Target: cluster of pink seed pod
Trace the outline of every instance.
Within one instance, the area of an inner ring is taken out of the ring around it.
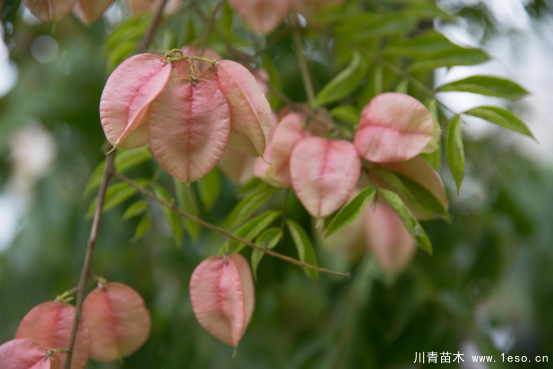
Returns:
[[[82,309],[82,318],[78,326],[71,364],[71,369],[85,369],[89,358],[101,362],[109,362],[129,356],[139,349],[147,340],[151,327],[150,315],[141,296],[131,288],[119,283],[107,283],[102,281],[85,299]],[[53,301],[42,303],[31,310],[20,323],[14,339],[0,346],[0,368],[19,369],[62,369],[65,365],[72,327],[76,312],[75,307],[64,301],[65,295]]]

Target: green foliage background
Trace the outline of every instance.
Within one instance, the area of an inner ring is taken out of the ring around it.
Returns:
[[[90,368],[380,368],[413,366],[414,352],[463,352],[463,343],[472,342],[482,354],[499,354],[506,349],[493,344],[492,335],[499,330],[508,331],[512,345],[510,355],[553,355],[553,319],[550,308],[553,297],[553,234],[550,227],[553,181],[551,168],[541,167],[527,160],[498,137],[464,142],[467,167],[465,178],[477,184],[483,194],[471,193],[458,202],[455,187],[449,187],[451,224],[441,220],[422,223],[434,246],[433,257],[419,250],[413,263],[397,278],[385,277],[368,254],[351,264],[314,241],[320,266],[353,272],[351,280],[320,274],[316,288],[300,268],[266,256],[260,264],[256,286],[256,311],[234,359],[232,349],[210,337],[195,321],[187,288],[193,268],[204,258],[217,254],[225,239],[203,229],[194,241],[194,229],[183,223],[169,225],[160,206],[149,203],[150,229],[139,241],[132,241],[142,217],[121,220],[126,209],[141,197],[135,195],[104,214],[93,264],[94,273],[132,286],[143,295],[152,314],[153,327],[149,343],[123,363],[89,364]],[[2,17],[7,45],[20,73],[14,90],[0,100],[0,187],[7,189],[14,169],[9,146],[15,132],[28,124],[39,121],[54,138],[58,149],[54,165],[36,185],[11,246],[0,254],[0,343],[12,338],[25,312],[39,304],[77,285],[91,222],[84,218],[95,191],[83,194],[94,169],[103,160],[105,139],[99,120],[98,107],[102,89],[110,70],[134,51],[148,23],[148,16],[135,17],[114,28],[101,20],[88,29],[71,16],[57,23],[52,34],[52,24],[24,22],[17,1],[8,1]],[[333,11],[321,15],[343,26],[306,31],[304,41],[317,92],[352,61],[351,43],[370,53],[405,36],[431,30],[433,17],[454,20],[431,1],[348,1],[348,12]],[[235,47],[269,72],[274,87],[296,102],[306,101],[291,36],[285,24],[265,39],[252,33],[224,2],[215,26]],[[201,202],[203,183],[183,190],[149,158],[125,172],[129,177],[151,179],[173,198],[181,191],[196,198],[198,206],[187,209],[220,226],[246,191],[221,175],[220,191],[210,190]],[[166,50],[202,40],[206,22],[185,3],[176,14],[166,19],[156,34],[152,50]],[[357,113],[376,91],[373,77],[379,66],[365,55],[362,83],[330,106],[351,105]],[[54,61],[40,64],[30,53],[34,40],[43,35],[54,37],[60,49]],[[386,69],[382,76],[382,90],[404,90],[424,101],[427,97],[415,85]],[[311,234],[311,220],[293,193],[286,209],[289,218],[301,224]],[[462,7],[457,16],[485,23],[487,33],[496,32],[484,7]],[[553,11],[546,1],[534,1],[527,8],[536,21]],[[236,58],[213,31],[206,43],[229,59]],[[402,55],[383,53],[383,59],[403,70],[410,64]],[[260,210],[281,209],[285,191],[278,191]],[[432,72],[414,70],[412,75],[432,90]],[[297,256],[289,232],[278,252]],[[196,1],[204,14],[209,14],[215,1]],[[345,119],[335,119],[346,136],[352,128]],[[275,111],[283,104],[275,93],[269,97]],[[186,230],[175,246],[175,230],[182,227]],[[328,47],[333,32],[342,40]],[[217,197],[211,209],[204,204]],[[490,367],[504,368],[508,365],[497,363]],[[430,52],[418,56],[424,60]]]

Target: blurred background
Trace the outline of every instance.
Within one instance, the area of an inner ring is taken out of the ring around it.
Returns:
[[[153,330],[145,347],[122,363],[89,364],[89,368],[415,368],[415,352],[455,352],[494,355],[547,355],[553,364],[553,277],[553,123],[550,112],[553,102],[553,0],[444,0],[432,5],[445,15],[429,23],[455,43],[485,49],[494,59],[478,66],[436,69],[433,78],[435,85],[476,74],[493,74],[514,80],[530,91],[530,96],[508,105],[527,123],[539,142],[473,118],[464,129],[468,171],[459,197],[449,171],[442,172],[450,198],[451,225],[441,220],[422,223],[435,246],[432,258],[419,250],[408,268],[393,278],[378,272],[367,254],[351,261],[317,244],[320,266],[352,271],[351,281],[324,275],[315,288],[299,268],[267,257],[260,265],[256,287],[256,312],[234,359],[232,349],[210,337],[194,319],[187,288],[192,270],[203,258],[215,254],[225,240],[204,230],[194,242],[188,234],[177,244],[161,208],[150,203],[151,228],[140,240],[134,235],[140,219],[121,220],[122,214],[137,196],[106,212],[101,227],[92,269],[96,274],[128,284],[142,293],[153,317]],[[145,29],[149,16],[134,16],[132,29],[123,42],[112,35],[129,16],[125,2],[117,0],[100,21],[87,28],[71,15],[55,24],[40,22],[16,1],[3,1],[0,48],[0,343],[12,339],[20,321],[33,306],[52,299],[77,285],[91,223],[85,216],[96,191],[84,191],[93,172],[104,157],[105,139],[99,120],[99,99],[109,72],[131,52]],[[247,31],[224,3],[222,32],[247,56],[270,45],[270,52],[257,61],[268,70],[274,85],[295,101],[305,101],[290,37],[270,37],[265,41]],[[155,36],[153,51],[182,46],[202,37],[204,23],[183,2],[182,6],[166,19]],[[219,225],[241,196],[241,187],[221,175],[221,189],[213,209],[197,206],[199,215]],[[482,104],[503,104],[499,100],[466,93],[440,93],[439,98],[457,113]],[[158,170],[155,160],[147,160],[127,171],[132,178],[153,178],[172,191],[172,178]],[[307,42],[314,51],[307,55],[320,86],[333,75],[331,63],[316,53],[317,44]],[[310,228],[310,219],[293,195],[288,203],[288,216]],[[506,363],[476,364],[465,361],[463,368],[511,367]],[[225,57],[232,58],[213,34],[208,43]],[[376,12],[388,2],[366,1],[365,6]],[[293,255],[295,251],[288,237],[280,252]],[[207,15],[214,1],[196,2]],[[266,207],[278,207],[283,201],[280,193]],[[533,363],[518,366],[543,368],[549,365]],[[191,186],[193,195],[202,198],[196,186]]]

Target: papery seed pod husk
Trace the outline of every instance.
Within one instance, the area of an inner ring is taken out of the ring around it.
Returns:
[[[151,328],[151,320],[150,315],[141,296],[133,289],[123,284],[110,282],[93,290],[84,301],[82,313],[89,328],[91,340],[90,357],[94,360],[101,362],[109,362],[129,356],[135,352],[147,341]]]
[[[24,4],[31,13],[39,19],[46,22],[53,21],[58,21],[68,14],[71,10],[75,4],[76,0],[23,0]]]
[[[370,102],[362,111],[359,127],[354,140],[355,146],[360,156],[372,162],[383,163],[398,162],[408,160],[420,154],[432,138],[433,130],[433,120],[431,114],[424,105],[414,98],[405,94],[389,92],[378,95],[374,98]]]
[[[75,315],[75,307],[66,303],[50,301],[39,305],[32,309],[24,318],[20,324],[16,333],[15,338],[20,339],[30,339],[45,348],[54,349],[64,349],[68,347],[70,336]],[[88,328],[85,321],[82,318],[79,322],[71,366],[72,369],[84,369],[88,361],[90,346],[90,337]],[[60,367],[64,367],[67,355],[67,353],[55,353],[54,357],[60,361]]]
[[[239,254],[233,254],[227,257],[212,257],[205,260],[194,270],[190,283],[190,290],[192,306],[196,317],[202,327],[217,339],[231,346],[237,347],[250,321],[254,308],[255,301],[254,286],[250,268],[247,261]]]
[[[309,137],[300,141],[295,147],[292,153],[290,163],[292,185],[299,199],[310,214],[315,217],[319,218],[328,216],[345,204],[353,192],[360,176],[361,166],[361,161],[352,143],[342,140],[330,140],[318,137]]]
[[[410,160],[402,162],[373,165],[374,168],[382,167],[393,171],[408,178],[424,188],[437,200],[446,213],[449,205],[443,182],[438,172],[425,160],[422,157],[418,156]],[[432,212],[407,198],[403,197],[401,198],[418,220],[428,220],[435,219],[441,215]],[[369,171],[371,180],[377,185],[387,189],[394,189],[373,171]]]
[[[123,62],[110,76],[104,88],[100,105],[100,117],[108,141],[115,147],[123,149],[130,149],[145,146],[148,142],[148,121],[151,104],[163,90],[168,83],[172,68],[170,63],[166,63],[163,58],[150,54],[141,54],[132,57]]]
[[[242,17],[248,26],[254,31],[261,34],[267,34],[271,32],[279,26],[289,12],[291,7],[291,0],[280,0],[276,1],[258,0],[230,0],[231,4]]]
[[[291,113],[283,118],[276,128],[274,134],[268,147],[268,154],[266,159],[270,164],[264,163],[257,161],[256,166],[255,175],[272,183],[276,182],[279,186],[289,188],[293,187],[290,172],[290,157],[293,150],[297,143],[309,135],[304,131],[302,119],[300,115],[295,113]]]
[[[402,221],[392,208],[383,204],[377,203],[375,204],[369,204],[363,215],[365,223],[365,228],[364,226],[367,247],[379,263],[383,270],[391,274],[397,274],[406,267],[415,255],[417,247],[415,242],[405,227]]]
[[[188,183],[195,181],[209,173],[220,161],[224,153],[229,139],[230,125],[230,111],[225,97],[214,82],[201,78],[196,81],[190,82],[188,72],[190,63],[186,60],[174,62],[174,66],[169,83],[151,106],[149,120],[149,135],[152,151],[160,166],[171,175],[181,181]]]
[[[101,18],[104,13],[109,7],[113,2],[115,0],[77,0],[77,1],[72,11],[78,19],[85,24],[89,25]]]
[[[227,100],[230,111],[231,130],[228,143],[230,149],[249,156],[262,156],[266,148],[271,121],[271,111],[269,103],[261,90],[254,77],[248,69],[233,61],[223,60],[213,68],[209,68],[202,76],[215,82]]]
[[[46,357],[47,352],[46,348],[31,340],[27,339],[16,339],[9,341],[0,346],[0,368],[11,369],[61,369],[59,360]]]

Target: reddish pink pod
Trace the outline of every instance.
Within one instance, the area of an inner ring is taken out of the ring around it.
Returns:
[[[57,21],[61,19],[69,13],[75,4],[76,0],[23,0],[24,4],[31,13],[38,18],[43,21],[49,22],[50,21]]]
[[[360,124],[354,140],[355,146],[360,156],[372,162],[383,163],[396,162],[408,160],[420,154],[432,138],[433,130],[433,120],[431,114],[424,105],[414,98],[408,95],[399,93],[384,93],[375,97],[363,110],[361,114]]]
[[[98,287],[88,295],[83,304],[83,315],[89,328],[91,340],[90,357],[98,362],[109,362],[129,356],[135,352],[147,341],[151,328],[151,320],[150,315],[141,296],[133,289],[123,284],[117,283],[107,283],[106,285]]]
[[[79,18],[84,24],[89,25],[91,24],[100,18],[113,2],[115,0],[77,0],[77,1],[73,9],[73,12],[77,18]]]
[[[165,62],[163,58],[150,54],[141,54],[132,57],[123,62],[110,76],[104,88],[101,99],[100,108],[101,121],[108,141],[115,147],[123,149],[130,149],[145,146],[148,142],[148,121],[151,104],[159,95],[168,83],[171,72],[171,64]]]
[[[64,349],[68,347],[73,322],[75,314],[75,307],[66,303],[52,301],[41,304],[32,309],[23,319],[18,328],[15,338],[20,339],[28,339],[33,341],[45,348],[52,349]],[[88,361],[90,346],[90,336],[88,328],[83,319],[79,324],[71,366],[72,369],[84,369]],[[67,353],[55,353],[54,357],[60,361],[60,367],[64,367]]]
[[[46,349],[34,341],[27,339],[16,339],[7,342],[0,346],[0,368],[13,369],[61,369],[59,361],[52,357],[48,357]]]
[[[292,0],[280,0],[276,1],[266,0],[230,0],[231,4],[242,17],[251,29],[256,32],[262,34],[268,34],[278,27],[290,11]]]
[[[256,168],[255,173],[258,177],[266,180],[270,183],[276,182],[280,186],[288,188],[292,188],[292,182],[290,172],[290,157],[293,150],[297,143],[309,135],[303,129],[302,117],[298,114],[292,113],[284,117],[281,122],[277,125],[273,136],[268,148],[268,152],[266,160],[270,162],[270,165],[264,162],[260,162],[256,163]]]
[[[174,68],[169,83],[152,105],[149,120],[149,134],[152,151],[159,164],[172,176],[184,182],[189,183],[195,181],[209,173],[220,161],[225,151],[229,137],[230,127],[230,114],[226,99],[215,83],[201,78],[196,81],[190,82],[188,75],[188,70],[190,63],[186,60],[174,62]]]
[[[248,69],[233,61],[224,60],[217,63],[216,67],[207,70],[203,77],[214,80],[226,99],[230,110],[231,129],[228,144],[229,148],[244,155],[253,156],[262,156],[266,148],[271,121],[271,111],[269,103],[257,83],[255,78]]]
[[[218,61],[222,59],[219,53],[211,49],[205,48],[202,53],[201,49],[197,47],[192,45],[188,45],[183,47],[180,49],[184,55],[196,56]],[[211,63],[203,61],[196,61],[195,66],[202,72],[209,68],[211,65]]]
[[[310,214],[316,218],[326,217],[338,209],[347,202],[354,190],[360,175],[361,167],[361,161],[354,147],[350,142],[342,140],[330,140],[318,137],[311,137],[301,140],[295,147],[291,156],[290,165],[292,184],[299,199]]]
[[[227,257],[212,257],[205,260],[194,270],[190,283],[190,290],[192,306],[196,317],[201,326],[217,339],[231,346],[237,347],[249,323],[253,313],[255,301],[254,286],[250,268],[247,261],[239,254],[233,254]]]
[[[395,275],[407,266],[414,256],[417,248],[415,242],[394,210],[383,204],[378,203],[369,205],[363,215],[365,219],[365,234],[367,247],[378,261],[384,271]]]

